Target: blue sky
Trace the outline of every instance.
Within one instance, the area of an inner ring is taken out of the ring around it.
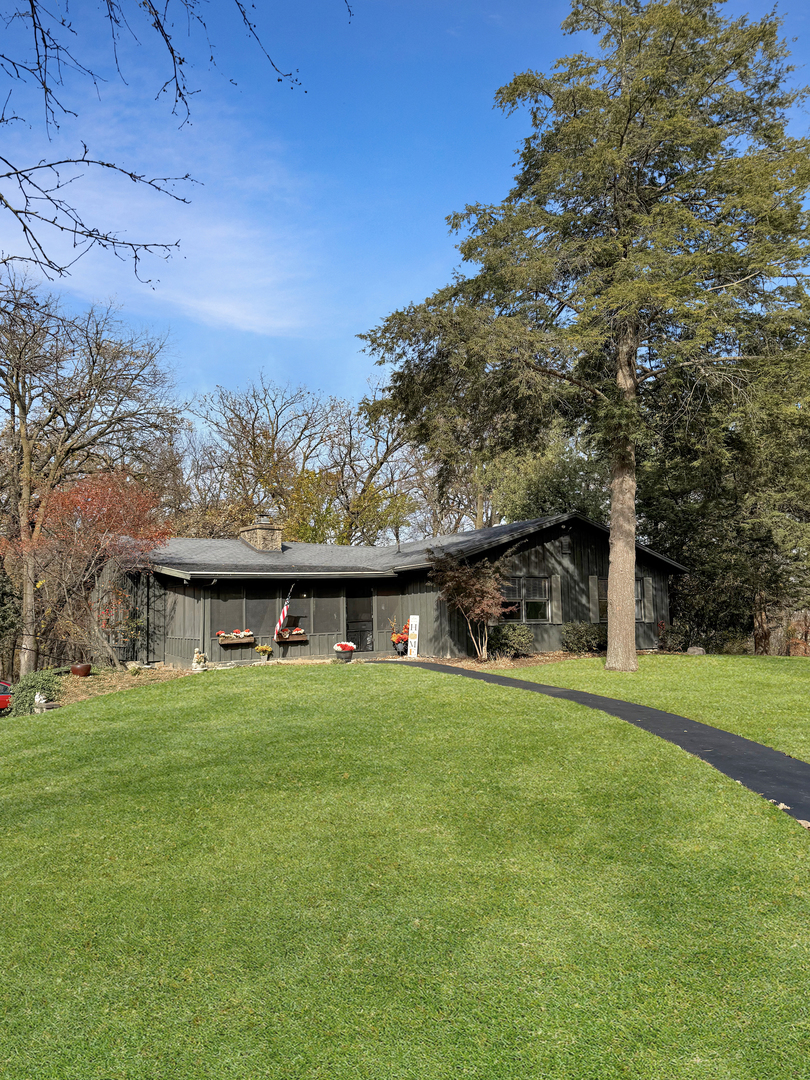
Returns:
[[[168,349],[184,393],[243,385],[264,369],[271,379],[359,398],[374,370],[355,336],[410,300],[420,300],[448,280],[459,259],[444,216],[472,201],[501,201],[511,184],[515,149],[528,126],[524,115],[506,118],[492,107],[494,91],[519,70],[550,68],[556,58],[575,49],[559,28],[569,4],[518,0],[353,0],[351,21],[342,0],[304,0],[256,4],[262,36],[278,66],[298,68],[301,86],[291,89],[277,78],[232,17],[227,0],[213,0],[209,25],[216,46],[217,68],[207,66],[202,38],[187,53],[198,60],[189,80],[201,92],[193,99],[191,123],[179,129],[167,102],[153,100],[161,74],[157,53],[146,44],[124,43],[122,62],[127,86],[111,70],[104,35],[84,35],[89,57],[109,76],[98,92],[77,79],[66,87],[79,119],[66,121],[49,148],[37,125],[5,133],[12,152],[30,158],[72,147],[83,137],[95,154],[156,176],[191,174],[199,183],[177,189],[192,201],[182,205],[124,182],[88,177],[76,183],[76,198],[106,224],[112,222],[134,239],[181,241],[172,260],[146,265],[153,284],[145,285],[107,253],[90,254],[56,287],[71,305],[114,300],[128,323],[168,337]],[[782,10],[797,64],[806,63],[810,18],[797,3]],[[761,16],[771,5],[734,3],[726,11]],[[12,237],[3,224],[0,241],[7,248]]]

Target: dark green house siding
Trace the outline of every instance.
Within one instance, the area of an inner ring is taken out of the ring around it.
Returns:
[[[207,653],[210,661],[256,662],[255,644],[221,646],[215,632],[251,628],[258,643],[272,645],[276,657],[332,656],[334,643],[348,637],[347,618],[363,617],[357,643],[367,655],[391,655],[391,625],[400,628],[411,615],[420,618],[419,654],[448,657],[473,654],[464,618],[457,612],[449,612],[428,577],[428,566],[416,566],[396,574],[359,577],[348,574],[297,576],[291,598],[287,626],[300,625],[306,632],[308,641],[289,645],[273,642],[273,632],[282,605],[294,581],[252,577],[186,582],[164,574],[145,575],[132,587],[148,626],[138,653],[141,660],[161,661],[174,666],[190,666],[196,647]],[[513,544],[492,544],[471,559],[506,557],[505,571],[516,579],[548,579],[548,620],[530,622],[537,651],[560,650],[562,624],[569,622],[598,622],[598,582],[608,575],[609,541],[606,530],[579,518],[541,528]],[[637,572],[642,617],[636,622],[638,648],[655,648],[658,621],[669,622],[668,587],[672,564],[643,549],[637,549]]]

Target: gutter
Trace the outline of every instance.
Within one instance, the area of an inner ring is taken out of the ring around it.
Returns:
[[[292,576],[303,580],[333,578],[337,576],[359,578],[391,579],[398,575],[393,571],[380,572],[370,571],[350,571],[342,570],[313,572],[301,571],[293,567],[279,571],[261,572],[228,572],[216,571],[216,576],[219,580],[226,579],[272,579],[289,580]],[[202,583],[201,579],[210,579],[215,571],[184,571],[155,563],[152,568],[153,572],[174,578]]]

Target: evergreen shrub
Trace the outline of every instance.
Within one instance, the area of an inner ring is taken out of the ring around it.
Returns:
[[[567,623],[562,625],[562,645],[566,651],[574,653],[586,653],[601,652],[607,650],[607,625],[603,623],[593,623],[580,622],[576,623]]]
[[[56,701],[61,694],[62,686],[60,679],[55,670],[51,669],[38,670],[21,677],[14,687],[9,714],[13,716],[30,715],[34,712],[36,693],[40,694],[48,701]]]
[[[522,657],[533,655],[536,651],[533,632],[528,625],[521,623],[495,625],[490,629],[488,647],[490,652],[500,657],[511,659],[515,657]]]
[[[658,644],[659,650],[670,652],[683,652],[690,642],[690,638],[688,630],[677,625],[672,625],[662,622],[658,624],[659,631]]]

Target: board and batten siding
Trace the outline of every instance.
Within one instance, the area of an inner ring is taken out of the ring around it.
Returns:
[[[292,581],[237,580],[213,585],[189,585],[154,574],[137,593],[141,604],[145,595],[149,628],[142,658],[185,667],[190,666],[195,648],[203,648],[211,661],[257,662],[254,644],[271,644],[276,658],[331,656],[335,641],[346,638],[346,595],[370,586],[368,582],[337,575],[329,581],[300,581],[293,595],[288,625],[300,624],[307,632],[308,642],[286,646],[272,641],[275,623]],[[507,554],[505,570],[509,576],[549,578],[549,622],[530,622],[537,652],[557,651],[562,647],[561,630],[564,623],[597,621],[596,582],[608,576],[609,544],[607,533],[580,521],[572,526],[552,526],[512,547],[511,555],[506,544],[489,550],[484,556],[494,561]],[[364,655],[392,655],[391,622],[398,630],[412,614],[420,617],[419,652],[422,656],[461,657],[475,654],[465,621],[460,612],[448,610],[424,568],[373,582],[373,651]],[[636,575],[644,580],[644,620],[636,623],[638,648],[655,648],[658,622],[669,621],[668,591],[669,573],[667,565],[638,552]],[[253,629],[256,643],[222,647],[215,636],[218,629],[229,633],[236,627]]]
[[[576,527],[556,530],[542,542],[517,552],[506,561],[507,573],[512,576],[533,577],[548,577],[551,581],[550,623],[530,623],[538,651],[554,651],[562,648],[561,627],[564,622],[599,622],[597,584],[599,578],[607,578],[609,566],[609,544],[608,535],[581,522]],[[668,590],[669,575],[661,565],[637,552],[636,576],[644,580],[644,618],[636,623],[637,648],[655,648],[657,643],[657,622],[669,620]],[[564,553],[562,541],[567,537],[570,541],[570,552]]]
[[[205,599],[205,589],[201,586],[171,582],[166,585],[164,592],[164,660],[167,665],[185,667],[191,664],[196,649],[203,647],[202,622]]]

